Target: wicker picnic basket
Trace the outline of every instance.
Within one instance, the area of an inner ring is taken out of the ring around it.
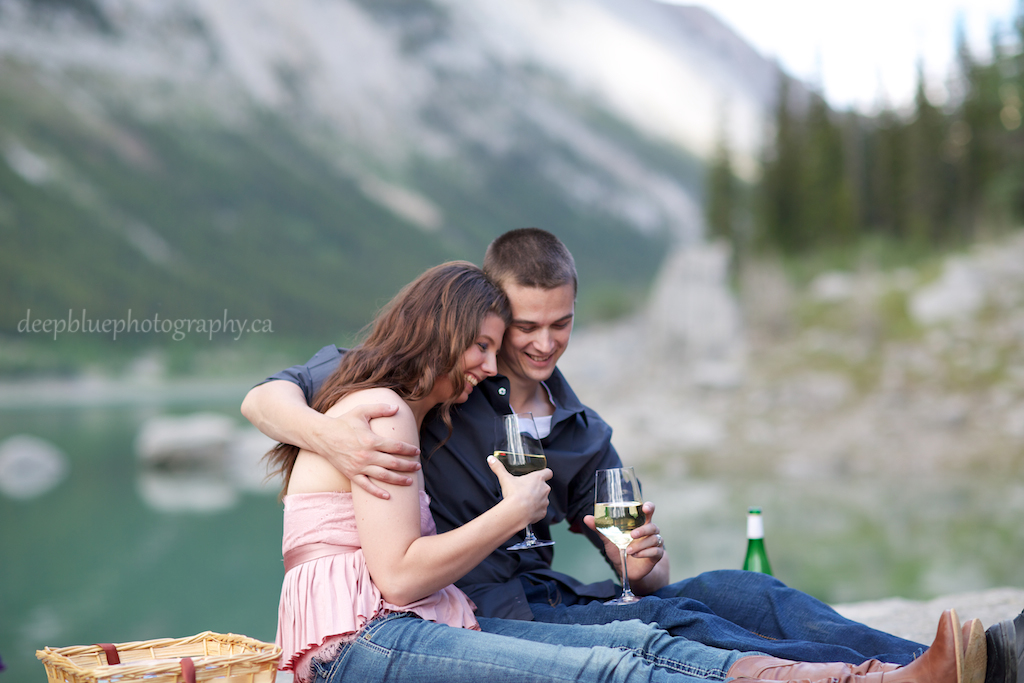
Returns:
[[[207,631],[188,638],[173,639],[169,638],[134,642],[53,648],[47,647],[35,653],[45,666],[49,683],[132,683],[143,680],[147,683],[192,683],[209,681],[215,683],[274,683],[281,651],[279,647],[241,635],[216,633]]]

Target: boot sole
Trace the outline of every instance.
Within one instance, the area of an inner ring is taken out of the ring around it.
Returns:
[[[962,683],[984,683],[987,670],[987,649],[985,633],[980,621],[973,618],[965,627],[967,634],[964,640],[964,649]]]
[[[1016,629],[1013,620],[1005,620],[992,627],[986,637],[987,641],[987,659],[989,664],[984,683],[1018,683],[1018,658],[1016,638]],[[990,635],[992,640],[987,640]],[[1001,661],[996,661],[997,657]]]

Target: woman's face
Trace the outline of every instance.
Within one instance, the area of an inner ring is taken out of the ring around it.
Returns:
[[[476,385],[485,378],[495,375],[497,371],[496,356],[499,350],[505,330],[505,325],[501,318],[494,314],[488,314],[483,321],[474,343],[464,352],[460,363],[465,381],[455,402],[460,403],[465,402]]]

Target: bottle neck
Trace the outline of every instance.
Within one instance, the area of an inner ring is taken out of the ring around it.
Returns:
[[[764,535],[763,518],[759,515],[754,514],[748,515],[747,524],[747,535],[748,539],[763,539]]]

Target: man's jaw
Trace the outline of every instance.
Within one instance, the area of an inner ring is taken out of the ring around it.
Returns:
[[[524,381],[530,384],[545,381],[552,375],[555,369],[555,359],[558,354],[554,352],[544,355],[533,354],[525,351],[518,351],[513,354],[503,357],[499,357],[498,366],[498,373],[511,379],[514,383],[518,381]]]
[[[554,358],[555,354],[554,352],[544,355],[526,352],[522,352],[533,364],[542,366],[546,365]]]
[[[555,370],[558,355],[557,351],[542,355],[526,352],[522,352],[521,367],[525,378],[532,382],[539,383],[548,380]]]

